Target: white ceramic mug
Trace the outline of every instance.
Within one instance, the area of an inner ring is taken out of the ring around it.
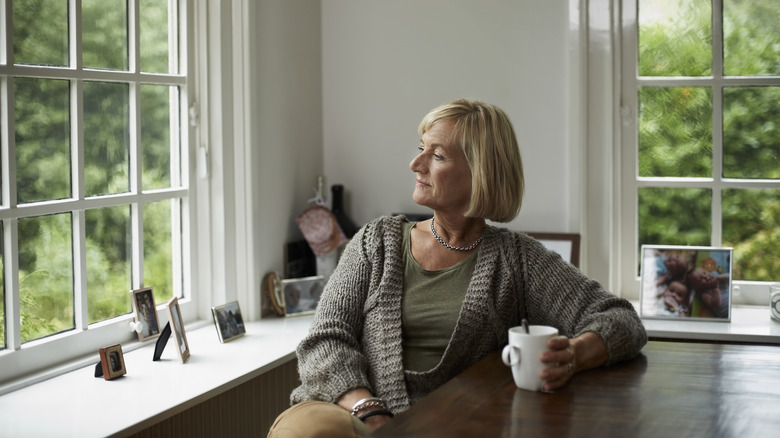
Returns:
[[[540,391],[543,383],[540,374],[543,369],[553,365],[541,363],[541,354],[547,350],[547,343],[549,339],[558,335],[558,328],[547,326],[532,325],[528,327],[530,333],[526,333],[523,326],[511,327],[508,332],[509,341],[502,351],[502,360],[506,365],[511,367],[514,380],[518,388],[533,391]]]

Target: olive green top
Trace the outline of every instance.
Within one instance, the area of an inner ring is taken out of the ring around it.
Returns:
[[[405,223],[403,227],[404,283],[402,302],[403,348],[403,358],[404,368],[413,371],[428,371],[438,365],[452,336],[476,262],[477,250],[458,264],[442,270],[430,271],[423,268],[413,257],[411,251],[411,229],[417,224]]]

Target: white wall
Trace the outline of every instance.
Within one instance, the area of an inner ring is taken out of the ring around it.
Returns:
[[[260,283],[266,273],[274,271],[283,273],[284,243],[302,238],[293,218],[307,206],[318,174],[323,174],[322,122],[321,27],[320,2],[307,0],[250,0],[246,27],[250,33],[248,50],[250,77],[246,92],[250,102],[248,128],[251,133],[251,206],[252,236],[243,236],[252,239],[256,269],[247,301],[253,318],[259,308]],[[262,298],[264,313],[269,313],[267,299]]]
[[[568,1],[522,0],[422,0],[369,1],[363,0],[327,0],[322,2],[322,50],[324,170],[329,184],[344,183],[346,207],[353,219],[360,224],[380,215],[395,212],[424,212],[411,199],[415,175],[407,168],[418,147],[417,125],[424,114],[435,106],[458,97],[478,98],[500,106],[510,115],[518,135],[525,166],[527,188],[526,201],[520,215],[509,227],[529,231],[580,232],[579,192],[580,168],[576,142],[570,141],[570,73],[578,70],[570,64]]]
[[[444,102],[459,97],[478,98],[501,106],[513,118],[525,164],[527,191],[524,209],[509,228],[530,231],[581,232],[580,182],[582,177],[578,134],[583,112],[579,110],[579,69],[571,42],[569,1],[532,0],[390,0],[265,0],[242,2],[247,8],[244,25],[248,33],[248,135],[251,146],[251,216],[252,266],[256,267],[249,294],[250,316],[258,310],[257,294],[262,276],[271,271],[283,271],[283,247],[286,241],[302,238],[293,217],[307,206],[318,175],[325,173],[328,184],[345,184],[347,211],[360,225],[382,214],[425,211],[411,200],[414,178],[408,167],[419,142],[416,126],[427,111]]]

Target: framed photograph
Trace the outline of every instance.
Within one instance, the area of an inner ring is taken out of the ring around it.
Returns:
[[[141,324],[141,329],[138,333],[139,341],[143,341],[157,337],[160,333],[159,321],[154,299],[152,286],[131,291],[136,321]]]
[[[579,267],[580,241],[580,234],[574,233],[549,233],[527,232],[528,235],[538,240],[549,250],[557,252],[562,258],[570,263],[575,267]]]
[[[284,302],[285,316],[294,316],[314,313],[324,288],[324,276],[310,276],[310,277],[287,279],[281,280],[282,294]]]
[[[220,342],[224,343],[245,335],[245,328],[238,301],[234,301],[223,305],[212,307],[212,313]]]
[[[175,346],[182,363],[186,362],[190,355],[190,351],[186,337],[183,320],[177,298],[173,297],[167,304],[168,315]]]
[[[732,248],[676,246],[642,245],[641,253],[640,317],[655,319],[686,319],[699,321],[706,320],[724,322],[730,322],[731,317],[732,285]]]
[[[104,380],[112,380],[126,374],[126,369],[122,349],[120,344],[116,344],[108,347],[100,348],[99,351]]]

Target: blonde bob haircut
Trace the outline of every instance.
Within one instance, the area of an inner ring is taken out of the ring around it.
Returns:
[[[454,123],[453,139],[458,142],[465,155],[472,177],[472,189],[470,205],[464,216],[482,218],[497,222],[509,222],[517,216],[520,210],[524,194],[524,176],[521,156],[513,126],[506,114],[496,106],[475,100],[467,99],[458,99],[433,109],[422,120],[417,130],[421,136],[441,120],[448,120]]]

